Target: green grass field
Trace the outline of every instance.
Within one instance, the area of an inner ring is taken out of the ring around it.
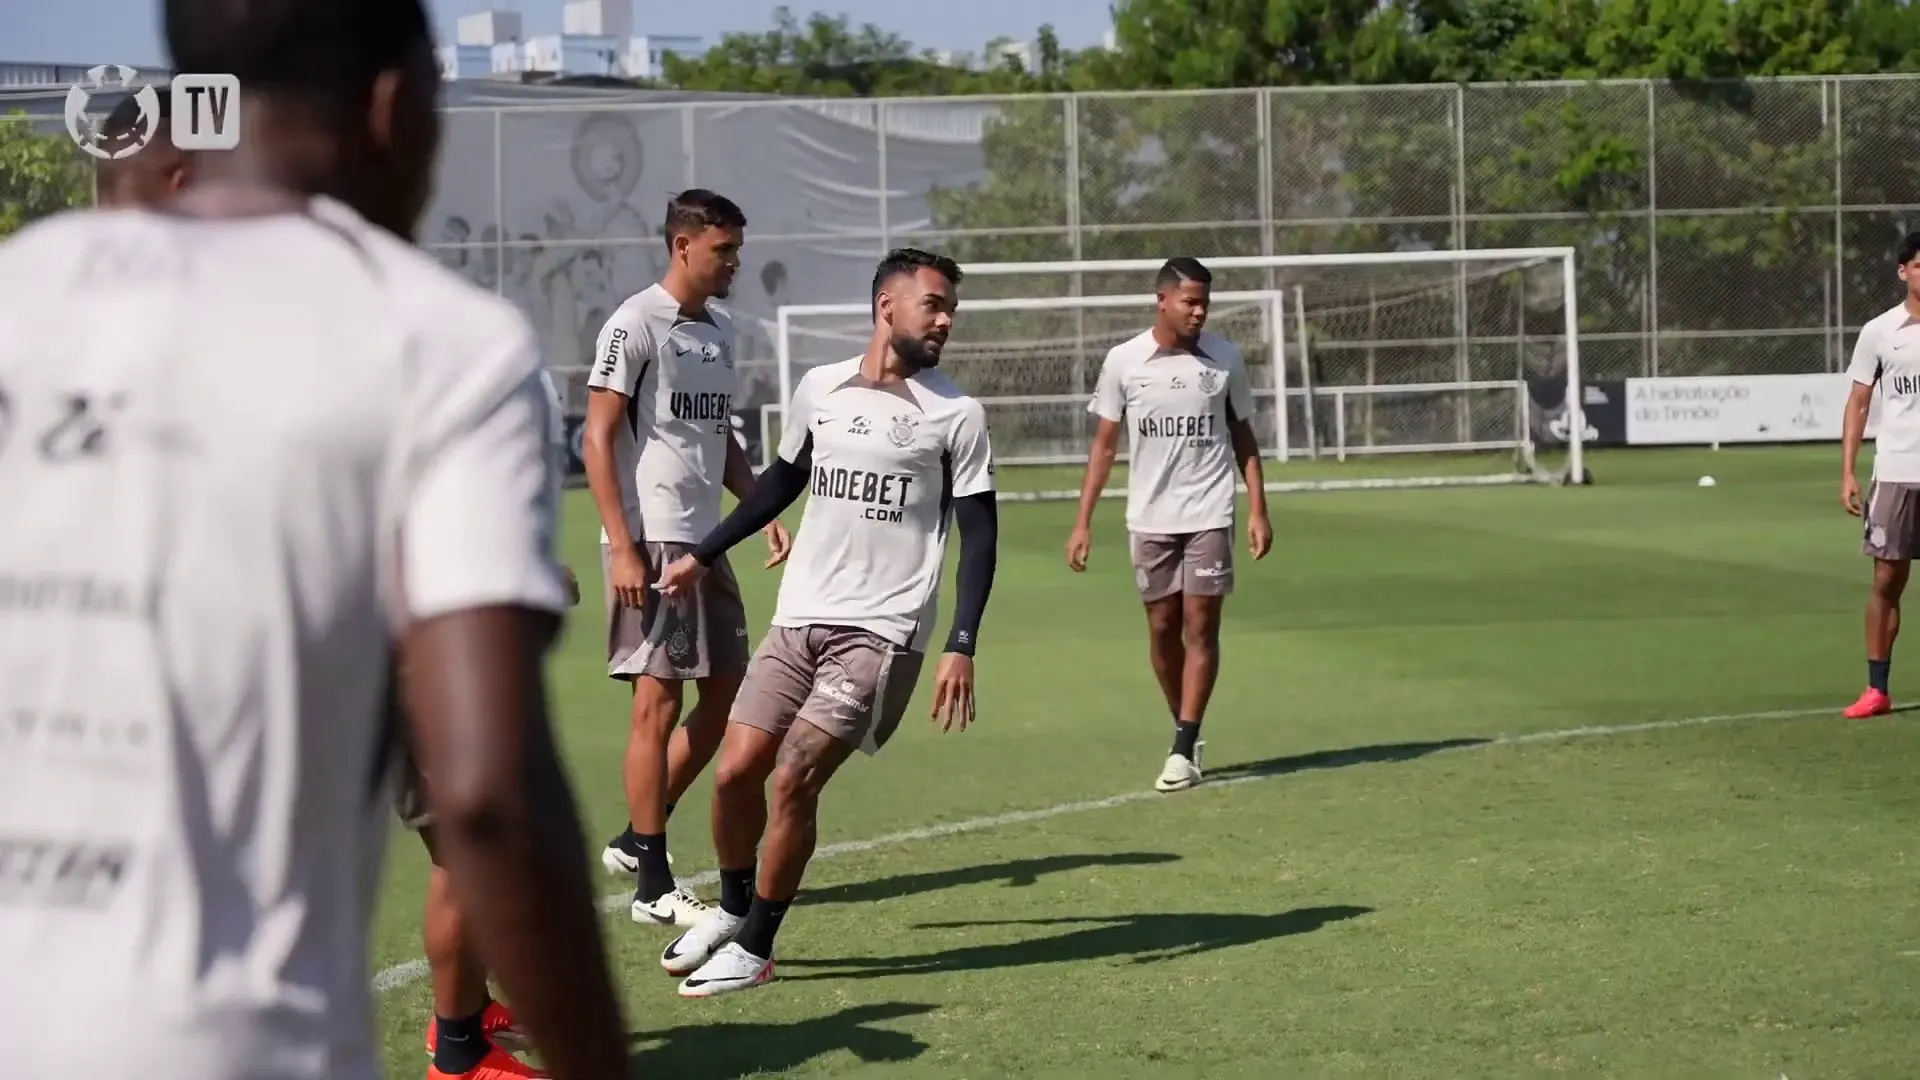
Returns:
[[[670,933],[610,915],[606,928],[632,1025],[636,1075],[655,1077],[831,1076],[946,1077],[1056,1076],[1893,1078],[1920,1075],[1920,784],[1920,726],[1906,718],[1850,724],[1836,714],[1864,682],[1858,615],[1865,581],[1857,524],[1838,510],[1835,447],[1725,451],[1618,451],[1593,457],[1597,486],[1331,493],[1275,498],[1275,553],[1243,568],[1226,616],[1224,669],[1205,733],[1210,785],[1171,797],[1150,792],[1171,731],[1150,672],[1117,501],[1103,504],[1091,571],[1071,575],[1060,557],[1072,507],[1038,503],[1004,508],[1000,573],[979,662],[981,716],[974,731],[942,736],[924,721],[927,698],[882,756],[850,762],[825,798],[822,844],[853,844],[817,860],[783,935],[778,980],[760,991],[683,1003],[655,962]],[[618,774],[627,703],[601,664],[595,531],[585,493],[571,495],[565,543],[591,594],[553,664],[559,719],[595,849],[625,821]],[[398,838],[374,950],[381,968],[417,957],[423,855]],[[417,979],[380,997],[389,1076],[421,1076],[428,992]],[[704,780],[673,822],[680,874],[712,869]],[[769,616],[776,580],[750,544],[737,558],[754,618]],[[979,827],[906,839],[891,834],[958,822]],[[1920,677],[1896,663],[1895,693]]]

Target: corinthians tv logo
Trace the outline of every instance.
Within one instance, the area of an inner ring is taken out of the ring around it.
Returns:
[[[83,152],[103,160],[117,160],[136,154],[151,141],[158,128],[160,105],[158,94],[152,85],[136,85],[137,71],[123,65],[102,65],[90,69],[83,78],[69,89],[65,102],[64,117],[68,133]],[[88,115],[95,95],[128,90],[138,107],[138,119],[130,131],[111,134],[105,131],[103,122]]]
[[[67,91],[63,116],[68,133],[80,150],[95,158],[109,161],[130,157],[149,145],[160,131],[162,110],[159,87],[141,81],[138,71],[125,65],[103,65],[92,68]],[[241,120],[239,79],[233,75],[184,73],[172,76],[166,89],[171,107],[170,138],[175,146],[184,150],[229,150],[238,145]],[[134,102],[137,116],[129,129],[109,131],[103,126],[106,115],[125,100]],[[107,95],[120,95],[108,105],[99,100]]]

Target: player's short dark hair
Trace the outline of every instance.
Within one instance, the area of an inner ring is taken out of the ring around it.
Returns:
[[[331,97],[363,90],[382,72],[399,68],[433,40],[430,22],[422,0],[164,0],[164,32],[175,71],[230,74],[246,89],[284,90]]]
[[[871,296],[876,300],[888,282],[901,275],[914,273],[923,268],[932,269],[942,275],[949,283],[957,285],[962,281],[963,273],[957,262],[946,256],[916,248],[904,247],[891,250],[878,263],[872,282]]]
[[[1155,278],[1155,290],[1175,287],[1184,282],[1190,281],[1209,286],[1212,284],[1212,274],[1198,259],[1182,256],[1169,259],[1162,265]]]
[[[1898,251],[1898,259],[1897,264],[1903,266],[1913,261],[1920,253],[1920,231],[1915,231],[1907,234],[1903,239]]]
[[[746,215],[735,202],[709,189],[694,188],[680,192],[669,200],[663,226],[663,233],[668,242],[681,235],[694,235],[709,227],[743,229],[748,225]]]
[[[134,133],[138,129],[141,112],[139,101],[134,94],[128,94],[109,112],[102,122],[101,133],[110,138],[118,139]],[[156,124],[166,124],[171,118],[171,95],[162,87],[156,89],[157,106],[155,118]]]

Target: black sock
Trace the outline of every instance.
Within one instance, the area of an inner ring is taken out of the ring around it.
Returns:
[[[623,829],[611,842],[609,846],[617,847],[629,854],[633,854],[635,850],[634,846],[635,836],[630,821]]]
[[[1200,722],[1186,722],[1176,721],[1172,753],[1192,760],[1196,749],[1200,728]]]
[[[753,956],[765,959],[771,959],[775,936],[792,901],[775,901],[756,895],[753,899],[746,919],[736,940],[740,947]]]
[[[744,917],[750,913],[755,880],[755,869],[751,866],[743,870],[723,870],[719,871],[720,901],[721,909],[728,914],[737,917]]]
[[[487,1055],[491,1047],[483,1032],[483,1010],[465,1018],[453,1019],[436,1016],[436,1043],[433,1058],[434,1067],[443,1073],[456,1076],[472,1071]]]
[[[1868,664],[1869,683],[1870,687],[1883,693],[1889,693],[1890,660],[1875,660],[1869,659]]]
[[[638,900],[653,901],[673,890],[674,883],[667,859],[666,838],[664,833],[651,835],[636,834],[635,853],[638,859]]]

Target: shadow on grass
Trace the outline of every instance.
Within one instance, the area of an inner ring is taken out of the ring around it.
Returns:
[[[1328,924],[1367,915],[1371,908],[1346,905],[1295,909],[1275,914],[1161,913],[1103,917],[1026,919],[919,924],[918,929],[973,929],[1026,926],[1048,927],[1081,926],[1066,933],[1012,943],[969,945],[933,953],[909,956],[781,959],[782,968],[851,969],[800,975],[781,975],[781,980],[863,979],[900,975],[961,972],[1129,958],[1133,963],[1151,963],[1316,931]]]
[[[897,1063],[914,1060],[928,1049],[928,1045],[914,1036],[873,1025],[930,1013],[937,1007],[923,1004],[887,1003],[851,1007],[830,1015],[791,1023],[724,1022],[686,1025],[659,1031],[644,1031],[630,1035],[630,1044],[636,1048],[629,1061],[633,1076],[677,1076],[724,1080],[795,1069],[815,1058],[844,1049],[866,1064]]]
[[[1476,737],[1423,742],[1381,744],[1284,756],[1206,768],[1207,781],[1262,778],[1312,770],[1341,768],[1367,764],[1403,762],[1440,752],[1490,744],[1490,739]]]
[[[800,902],[808,905],[881,901],[966,886],[999,883],[1006,887],[1031,887],[1043,876],[1099,867],[1137,867],[1175,862],[1181,857],[1171,853],[1134,852],[1130,853],[1061,855],[1010,860],[1004,862],[903,875],[803,891]]]

